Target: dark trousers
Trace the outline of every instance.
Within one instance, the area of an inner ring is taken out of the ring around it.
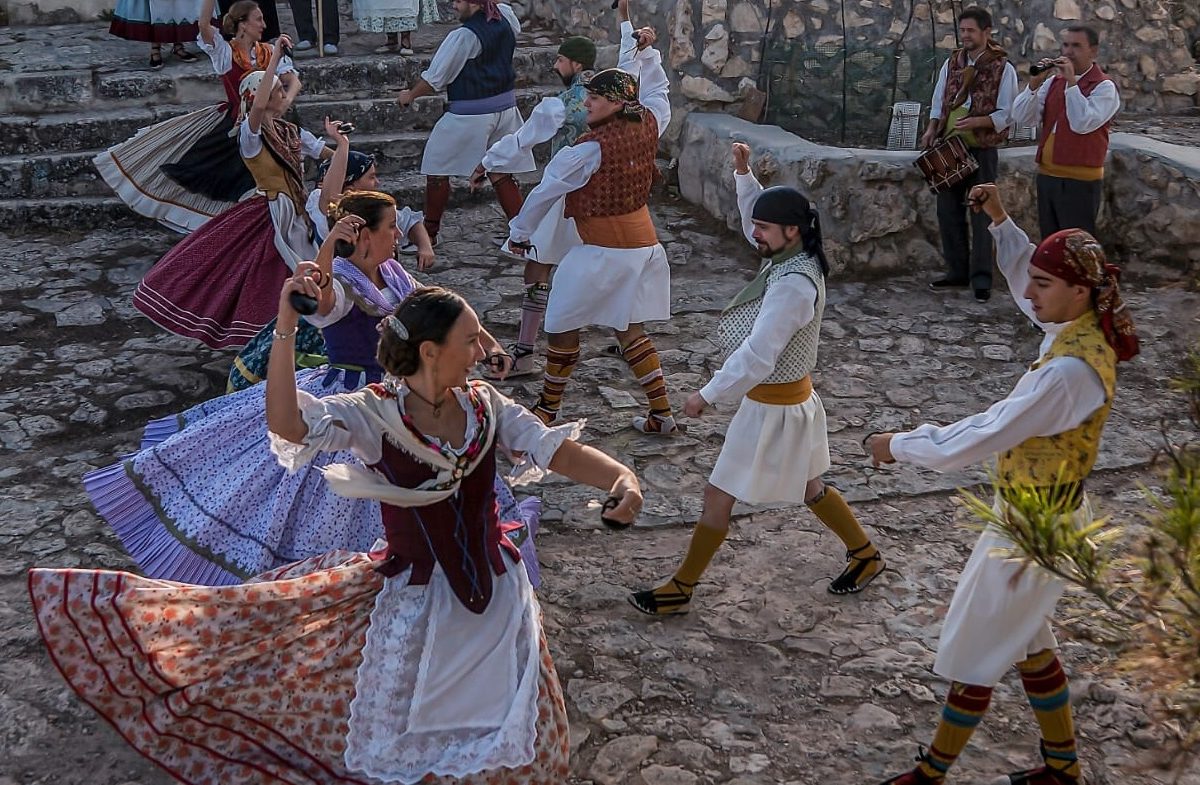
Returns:
[[[262,37],[262,42],[272,41],[280,35],[280,26],[275,0],[263,0],[258,3],[264,17],[265,27]],[[236,0],[218,0],[218,5],[222,18]]]
[[[322,0],[322,12],[324,41],[317,42],[317,31],[314,24],[314,15],[313,10],[316,0],[289,0],[289,4],[292,11],[295,25],[299,39],[321,44],[338,44],[340,37],[340,26],[337,0]]]
[[[973,289],[991,289],[994,261],[994,241],[988,229],[990,221],[985,212],[971,213],[966,206],[966,197],[972,186],[982,183],[994,183],[997,177],[998,155],[995,148],[967,148],[979,164],[977,171],[957,185],[937,195],[937,213],[943,253],[949,278],[958,281],[969,281]]]
[[[1102,180],[1084,181],[1039,174],[1036,181],[1039,223],[1042,239],[1060,230],[1071,228],[1082,229],[1096,236],[1096,219],[1102,198]]]

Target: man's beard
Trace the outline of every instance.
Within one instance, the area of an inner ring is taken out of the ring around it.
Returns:
[[[758,243],[756,247],[761,258],[769,258],[775,255],[777,251],[770,248],[770,246],[765,243]]]
[[[560,72],[554,71],[557,73],[565,86],[570,87],[575,77],[575,74],[565,75]]]

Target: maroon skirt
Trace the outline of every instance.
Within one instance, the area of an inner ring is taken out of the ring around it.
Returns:
[[[259,195],[240,203],[210,220],[185,238],[155,264],[135,290],[134,306],[154,322],[173,333],[198,340],[212,348],[242,347],[277,315],[279,293],[290,272],[274,244],[275,231],[266,197]]]

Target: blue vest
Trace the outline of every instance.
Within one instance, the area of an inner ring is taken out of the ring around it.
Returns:
[[[516,76],[512,61],[516,46],[516,38],[507,20],[503,17],[494,21],[487,21],[485,14],[481,9],[462,24],[479,39],[482,50],[480,55],[467,61],[459,74],[447,87],[447,96],[450,101],[467,101],[491,98],[514,90]]]
[[[361,371],[347,370],[343,378],[347,390],[353,390],[366,383],[377,382],[383,377],[383,370],[376,359],[376,349],[379,338],[377,329],[380,319],[365,312],[355,303],[345,317],[322,329],[329,364],[336,367],[331,373],[326,384],[331,383],[336,376],[338,366],[363,369]]]

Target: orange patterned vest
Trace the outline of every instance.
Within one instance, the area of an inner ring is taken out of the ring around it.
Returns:
[[[627,215],[646,206],[657,171],[655,162],[658,145],[658,131],[656,119],[651,112],[645,110],[641,123],[616,118],[580,136],[576,141],[576,145],[591,141],[599,142],[601,149],[601,165],[584,187],[567,195],[564,214],[567,218]]]

